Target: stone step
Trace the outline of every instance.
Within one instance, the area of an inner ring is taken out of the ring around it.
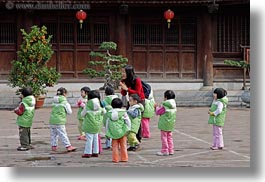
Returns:
[[[212,101],[212,91],[190,90],[174,90],[176,96],[176,100],[177,106],[194,106],[192,107],[201,106],[210,106]],[[7,92],[1,92],[0,101],[0,109],[10,109],[15,108],[18,104],[20,100],[17,95]],[[228,90],[229,106],[240,106],[247,105],[242,102],[241,97],[241,96],[243,92],[242,90]],[[75,107],[77,99],[80,97],[80,91],[68,91],[68,95],[67,98],[72,107]],[[55,94],[56,96],[56,91],[49,91],[46,96],[44,107],[50,107],[53,101],[53,98]],[[157,103],[161,103],[164,99],[164,94],[165,90],[154,90],[154,96],[155,100]],[[101,94],[102,100],[104,97],[104,93],[102,90]],[[120,93],[117,93],[118,96],[121,97]]]

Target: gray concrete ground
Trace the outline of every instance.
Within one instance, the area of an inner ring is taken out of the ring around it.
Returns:
[[[129,152],[129,161],[126,163],[118,163],[116,164],[111,162],[111,151],[104,150],[102,154],[97,158],[89,158],[85,159],[81,158],[86,142],[77,140],[78,133],[77,126],[77,108],[73,108],[73,114],[68,117],[68,121],[66,127],[72,145],[78,147],[77,152],[67,153],[61,143],[59,143],[59,152],[55,153],[51,153],[50,140],[50,135],[48,122],[51,108],[44,108],[36,110],[34,121],[32,128],[32,143],[35,148],[29,151],[17,151],[16,149],[19,144],[18,128],[15,123],[16,116],[12,111],[6,110],[0,110],[0,166],[15,167],[103,167],[173,167],[250,167],[250,109],[242,107],[231,107],[228,109],[226,123],[223,131],[225,148],[223,150],[215,151],[210,150],[212,139],[212,126],[207,124],[208,116],[207,112],[209,107],[178,107],[177,120],[175,130],[173,134],[175,149],[175,154],[171,156],[156,156],[155,153],[161,149],[160,132],[157,127],[158,117],[154,117],[151,121],[150,125],[151,131],[151,139],[143,139],[141,146],[142,150],[135,152]],[[103,129],[101,134],[103,146],[105,143]]]

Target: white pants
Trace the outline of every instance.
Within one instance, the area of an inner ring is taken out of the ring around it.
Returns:
[[[86,133],[86,139],[87,139],[85,147],[84,154],[98,154],[99,152],[99,147],[98,134],[99,133],[95,134]]]
[[[59,136],[62,143],[63,143],[64,147],[68,147],[71,146],[66,130],[65,125],[50,125],[50,129],[51,141],[51,146],[58,146],[58,138]]]

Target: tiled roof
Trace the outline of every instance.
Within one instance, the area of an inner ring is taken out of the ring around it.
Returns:
[[[215,1],[213,0],[60,0],[62,1],[56,0],[48,0],[50,1],[41,0],[35,1],[37,0],[0,0],[0,2],[10,2],[29,3],[43,2],[47,3],[51,2],[58,3],[81,3],[88,4],[86,3],[95,4],[140,4],[207,4],[212,3]],[[248,3],[251,1],[249,0],[215,0],[216,3],[234,4],[237,3]]]

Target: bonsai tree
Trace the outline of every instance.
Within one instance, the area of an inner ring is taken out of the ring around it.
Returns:
[[[121,68],[125,66],[128,61],[128,59],[120,55],[113,55],[112,56],[111,51],[115,51],[117,48],[117,44],[113,42],[102,42],[99,48],[103,52],[93,52],[95,51],[90,52],[90,57],[91,55],[92,59],[89,63],[88,68],[87,68],[83,71],[90,76],[88,77],[95,78],[104,78],[104,85],[99,89],[105,89],[106,86],[113,87],[111,88],[117,89],[119,85],[119,81],[121,80]]]
[[[46,66],[53,54],[52,46],[50,42],[52,36],[47,34],[47,29],[44,25],[40,28],[37,26],[32,26],[30,31],[28,34],[23,28],[21,30],[23,37],[23,41],[18,52],[18,59],[12,61],[12,67],[8,78],[9,82],[9,86],[14,87],[19,87],[17,94],[21,88],[26,87],[31,87],[33,91],[33,95],[36,97],[43,94],[46,94],[46,87],[51,87],[56,84],[59,78],[60,78],[60,74],[56,70],[55,68],[50,68]]]

